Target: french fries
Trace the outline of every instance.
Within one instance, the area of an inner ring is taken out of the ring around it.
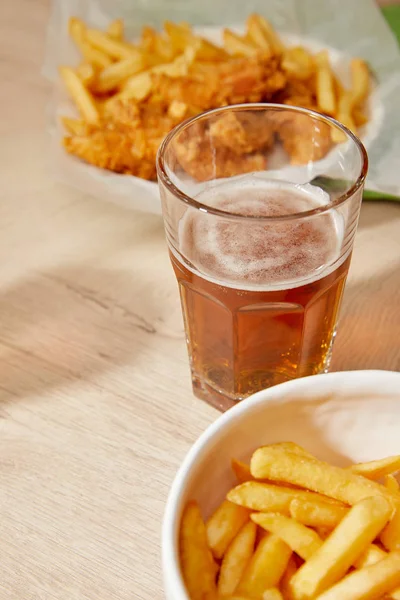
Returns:
[[[263,17],[259,15],[253,15],[253,21],[256,21],[258,27],[263,33],[265,37],[268,41],[269,46],[274,54],[279,55],[283,52],[284,46],[278,35],[270,23]]]
[[[284,71],[295,79],[303,80],[307,80],[312,76],[314,69],[314,61],[311,54],[307,50],[302,47],[295,47],[293,48],[288,48],[283,51],[282,58],[282,67]]]
[[[318,502],[324,501],[324,496],[315,493],[274,484],[265,483],[258,481],[249,481],[238,486],[229,491],[227,498],[232,502],[252,510],[264,511],[281,512],[285,514],[289,514],[292,500],[296,499],[300,499],[304,501],[311,501],[315,500]]]
[[[370,79],[368,67],[364,61],[360,59],[355,58],[351,60],[352,89],[352,100],[353,106],[358,106],[364,101],[368,94],[369,89]]]
[[[186,586],[192,600],[203,600],[205,594],[216,593],[215,574],[215,566],[210,549],[208,549],[206,531],[197,502],[189,502],[186,507],[182,517],[179,542],[182,573]]]
[[[384,484],[387,489],[392,492],[399,492],[400,488],[400,485],[398,481],[392,474],[389,474],[384,477]]]
[[[87,123],[83,120],[74,119],[69,117],[62,117],[62,122],[66,130],[72,135],[81,136],[85,135],[88,127]]]
[[[323,527],[321,528],[333,529],[339,524],[342,519],[348,512],[348,507],[337,505],[323,501],[310,500],[297,497],[291,501],[289,509],[291,517],[304,525],[317,528]]]
[[[95,29],[86,29],[86,38],[93,47],[103,52],[114,59],[121,59],[140,56],[140,51],[132,45],[114,38],[102,32]]]
[[[107,29],[107,34],[112,38],[118,40],[123,40],[124,36],[124,25],[122,19],[116,19],[110,23]]]
[[[363,476],[369,479],[376,480],[380,479],[386,476],[400,471],[400,456],[394,456],[383,459],[352,465],[350,468],[353,472]]]
[[[274,588],[267,589],[263,594],[263,600],[283,600],[283,596],[278,588],[274,587]]]
[[[95,85],[96,92],[103,93],[111,91],[117,88],[119,85],[130,77],[145,69],[147,65],[143,56],[141,55],[136,55],[124,59],[112,64],[101,71],[98,76],[96,82],[96,87]]]
[[[249,519],[249,512],[248,510],[229,501],[225,500],[216,510],[211,517],[207,520],[206,527],[207,538],[210,549],[216,558],[222,558],[229,545],[242,527]]]
[[[318,105],[322,112],[332,116],[335,116],[336,103],[335,98],[333,74],[329,63],[329,59],[327,51],[320,51],[315,57],[317,67],[316,76],[316,89]]]
[[[255,545],[257,528],[255,523],[250,521],[243,526],[229,546],[223,558],[221,565],[218,581],[218,592],[222,597],[234,593],[243,574],[253,554]]]
[[[371,600],[379,598],[392,591],[396,586],[400,585],[400,552],[394,552],[375,564],[350,574],[341,581],[319,596],[317,600]]]
[[[73,17],[69,19],[69,32],[71,37],[87,63],[99,68],[104,68],[111,64],[111,58],[101,51],[91,46],[87,39],[86,32],[86,26],[80,19]]]
[[[59,72],[70,95],[74,101],[83,119],[89,124],[97,124],[100,117],[96,105],[92,96],[74,70],[68,67],[60,67]]]
[[[227,52],[233,55],[240,56],[253,56],[257,54],[258,50],[257,46],[243,37],[235,33],[228,29],[224,29],[223,34],[224,47]]]
[[[291,580],[290,584],[294,600],[311,600],[339,581],[347,572],[354,562],[362,553],[364,548],[372,542],[389,520],[392,513],[392,508],[390,504],[383,496],[373,496],[362,500],[353,507],[334,531],[320,547],[296,573]]]
[[[261,598],[265,590],[278,585],[287,567],[292,551],[278,536],[270,535],[261,539],[241,578],[237,588],[237,592],[243,595],[252,598]]]
[[[286,569],[281,579],[280,584],[280,589],[283,596],[284,600],[293,600],[290,584],[291,580],[293,576],[296,572],[298,567],[296,561],[295,557],[292,553]]]
[[[262,447],[255,451],[252,457],[250,465],[252,475],[256,478],[267,478],[271,480],[298,486],[338,500],[349,506],[373,495],[381,495],[393,502],[397,499],[392,493],[382,486],[350,471],[319,461],[300,456],[294,453],[272,447]]]
[[[94,81],[96,76],[96,72],[94,67],[91,63],[87,62],[83,62],[77,67],[76,72],[78,76],[79,76],[86,88],[90,88]]]
[[[247,35],[248,37],[254,45],[265,52],[270,53],[272,52],[272,48],[264,27],[259,16],[255,14],[251,14],[247,20]]]
[[[308,560],[322,546],[323,542],[317,533],[312,529],[308,528],[295,520],[280,514],[272,513],[256,513],[251,515],[252,520],[266,530],[278,536],[299,556],[304,560]]]
[[[392,600],[400,600],[400,552],[397,548],[398,538],[400,496],[397,481],[388,471],[398,471],[398,456],[344,468],[335,467],[323,462],[296,444],[284,442],[258,448],[253,454],[249,466],[239,461],[232,459],[232,467],[239,480],[253,477],[227,492],[227,500],[221,504],[207,522],[208,538],[204,528],[199,527],[200,538],[195,548],[201,548],[200,562],[208,564],[206,582],[200,586],[204,600],[375,600],[384,595]],[[385,476],[383,485],[360,474],[361,470],[371,477]],[[216,578],[212,555],[221,561]],[[190,600],[198,600],[200,593],[197,588],[193,596],[187,584]],[[185,581],[195,579],[188,576],[187,559],[186,568],[182,570]],[[215,590],[209,582],[212,564],[214,576]],[[235,505],[246,512],[236,515],[231,507]],[[205,560],[204,541],[205,534],[208,553]],[[385,543],[386,549],[382,548],[378,539]],[[264,478],[277,483],[266,483]]]
[[[187,23],[166,21],[162,32],[145,25],[139,40],[134,43],[126,39],[123,20],[113,20],[103,32],[89,26],[76,16],[69,19],[69,34],[81,55],[81,63],[74,68],[61,66],[60,75],[78,111],[89,127],[80,139],[73,128],[65,127],[68,135],[62,142],[66,150],[84,160],[99,167],[154,180],[156,176],[154,165],[158,145],[173,126],[190,116],[194,116],[206,110],[237,103],[272,102],[305,107],[331,115],[356,132],[368,122],[367,100],[370,90],[370,74],[365,62],[357,57],[351,61],[351,88],[346,90],[333,70],[327,50],[314,54],[302,46],[290,47],[285,44],[269,22],[261,15],[253,14],[248,17],[244,34],[240,35],[228,29],[223,30],[223,45],[217,45],[195,33]],[[258,147],[239,153],[235,148],[234,157],[227,156],[226,161],[230,173],[234,167],[239,171],[242,164],[265,164],[265,155],[254,155]],[[292,164],[303,164],[316,157],[302,144],[284,143]],[[146,146],[140,162],[132,158],[130,138],[137,136],[138,128]],[[346,137],[338,129],[326,143],[320,143],[319,152],[322,158],[334,143],[341,143]],[[132,109],[141,112],[142,120],[130,125],[124,115]],[[298,138],[305,134],[299,131]]]
[[[242,483],[253,480],[250,470],[250,466],[243,462],[236,459],[232,459],[231,463],[232,469],[239,483]]]

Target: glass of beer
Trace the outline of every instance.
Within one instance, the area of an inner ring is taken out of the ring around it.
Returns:
[[[157,165],[167,243],[180,291],[194,393],[223,411],[254,392],[291,379],[326,372],[329,367],[341,301],[349,267],[367,169],[367,154],[361,142],[347,129],[334,120],[310,110],[286,105],[249,104],[225,107],[204,113],[179,125],[165,138],[158,153]]]

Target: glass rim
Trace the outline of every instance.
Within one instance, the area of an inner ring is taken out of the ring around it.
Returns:
[[[171,193],[187,205],[206,213],[235,220],[251,220],[259,222],[284,221],[309,217],[326,212],[341,205],[358,191],[364,184],[368,169],[368,155],[362,142],[352,131],[335,119],[313,110],[296,106],[273,103],[246,103],[226,106],[206,111],[187,119],[173,128],[163,140],[158,150],[156,158],[156,166],[158,178]],[[286,215],[262,216],[238,214],[213,207],[198,201],[188,195],[172,182],[167,173],[165,158],[166,149],[175,137],[182,131],[194,123],[214,114],[222,113],[226,111],[239,111],[244,110],[265,110],[273,109],[279,111],[287,111],[307,115],[336,128],[343,132],[353,142],[359,153],[361,161],[360,173],[350,189],[328,203],[309,210]]]

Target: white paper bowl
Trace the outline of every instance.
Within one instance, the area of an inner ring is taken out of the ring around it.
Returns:
[[[180,572],[178,556],[178,530],[183,507],[189,499],[198,500],[205,519],[222,500],[225,494],[235,483],[230,464],[231,457],[248,461],[255,448],[261,445],[281,441],[295,441],[320,458],[338,465],[384,457],[393,454],[400,454],[400,373],[384,371],[353,371],[314,376],[290,381],[260,392],[239,404],[218,418],[200,437],[190,450],[176,476],[169,495],[164,517],[162,533],[162,561],[166,600],[189,600]]]

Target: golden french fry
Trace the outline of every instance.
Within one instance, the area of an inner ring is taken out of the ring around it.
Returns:
[[[339,121],[353,132],[356,132],[356,127],[351,113],[352,111],[352,104],[351,93],[345,90],[339,98],[338,102],[338,106],[336,118]],[[346,137],[343,131],[336,130],[332,130],[332,139],[335,143],[339,143],[345,141]]]
[[[253,554],[254,550],[257,529],[256,524],[251,521],[244,525],[230,544],[224,555],[221,565],[218,581],[218,592],[222,597],[234,593],[247,565]]]
[[[124,25],[122,19],[114,19],[109,25],[107,29],[107,34],[112,38],[117,40],[122,41],[124,37]]]
[[[192,62],[195,56],[195,52],[193,48],[190,47],[185,50],[185,52],[176,58],[170,63],[162,64],[157,65],[151,68],[151,73],[158,73],[167,75],[169,77],[175,78],[187,76],[188,72],[188,67]]]
[[[353,505],[363,499],[375,495],[381,495],[392,502],[393,508],[396,504],[397,497],[379,484],[354,473],[347,469],[343,469],[315,459],[310,459],[305,456],[301,456],[279,449],[265,446],[256,450],[252,456],[250,466],[253,477],[295,485],[301,488],[305,488],[337,500],[349,505]]]
[[[141,54],[137,56],[133,56],[114,63],[100,72],[97,78],[95,88],[97,92],[102,93],[110,91],[117,88],[119,85],[130,77],[142,71],[146,68],[146,63],[144,58]]]
[[[358,569],[362,569],[370,566],[380,561],[384,558],[387,557],[387,553],[375,544],[371,544],[367,550],[353,565]],[[388,597],[394,600],[400,600],[400,588],[397,588],[389,593],[388,592]]]
[[[84,41],[81,45],[80,49],[83,57],[85,61],[91,64],[95,67],[100,69],[108,67],[112,62],[111,58],[100,50],[97,49],[91,46],[88,42]]]
[[[382,459],[371,461],[370,462],[355,464],[350,467],[351,471],[372,480],[377,480],[387,475],[400,471],[400,456],[393,456]]]
[[[243,462],[236,459],[232,459],[231,463],[232,469],[239,483],[243,483],[254,479],[251,474],[250,470],[250,466]]]
[[[319,494],[288,487],[256,481],[250,481],[239,485],[228,492],[227,497],[230,501],[253,510],[278,512],[282,512],[289,515],[290,506],[293,499],[298,498],[304,501],[323,501],[325,498]]]
[[[279,443],[270,444],[266,447],[276,448],[284,450],[308,457],[308,458],[317,460],[315,456],[310,453],[301,446],[293,442],[277,442]]]
[[[314,62],[310,53],[304,47],[292,47],[284,50],[281,60],[281,65],[284,72],[289,76],[295,79],[306,80],[310,78],[314,71]]]
[[[257,47],[267,53],[271,53],[271,48],[269,40],[264,28],[261,23],[259,15],[253,14],[248,17],[247,22],[247,33],[248,37],[253,43]]]
[[[326,51],[321,51],[315,55],[316,69],[316,87],[317,103],[320,110],[329,115],[334,116],[336,112],[336,102],[335,98],[333,74],[330,66],[328,52]]]
[[[337,526],[348,511],[347,507],[316,500],[310,501],[298,498],[294,498],[290,504],[290,514],[293,519],[295,519],[304,525],[311,527],[333,529]]]
[[[290,557],[292,553],[289,547],[277,536],[271,535],[262,539],[259,543],[256,550],[246,568],[237,588],[239,594],[247,595],[252,598],[262,598],[262,595],[265,590],[278,585],[287,567]]]
[[[354,109],[353,107],[353,113],[352,113],[355,125],[358,128],[363,126],[368,122],[368,118],[363,109],[359,107],[355,107]]]
[[[229,53],[234,55],[241,56],[252,56],[256,55],[260,51],[257,47],[242,37],[228,29],[224,29],[223,34],[223,41],[225,50]]]
[[[376,563],[383,558],[387,556],[387,553],[375,544],[371,544],[367,549],[354,563],[354,565],[357,569],[361,569]]]
[[[396,511],[391,520],[380,535],[380,541],[384,544],[385,548],[391,551],[400,550],[400,505],[397,503]]]
[[[348,470],[333,466],[325,463],[276,448],[266,446],[256,450],[252,457],[250,465],[252,475],[257,479],[265,479],[287,483],[311,490],[351,505],[374,494],[381,495],[388,499],[396,510],[390,522],[381,533],[380,538],[385,547],[389,550],[400,550],[400,504],[397,495],[388,490],[374,481],[367,479]],[[233,489],[232,501],[237,501],[255,510],[261,510],[262,501],[267,506],[267,501],[262,498],[267,494],[259,494],[258,502],[252,503],[252,493],[248,499],[242,491],[239,495],[235,492],[238,488]],[[281,505],[277,504],[263,510],[273,510],[281,512],[287,510],[282,499]],[[240,501],[240,496],[244,496],[244,501]],[[250,482],[242,486],[247,486],[253,484]]]
[[[384,476],[384,484],[386,488],[392,492],[399,492],[400,490],[400,485],[397,479],[391,474]]]
[[[201,516],[200,510],[198,504],[192,501],[188,503],[183,513],[180,530],[179,543],[180,560],[183,578],[191,600],[203,600],[206,594],[216,594],[215,573],[215,564],[207,544],[206,528]]]
[[[400,585],[400,552],[393,552],[375,564],[350,574],[328,590],[317,597],[317,600],[372,600],[383,597],[386,593],[390,593],[394,588]]]
[[[189,46],[193,48],[195,55],[196,60],[201,61],[213,61],[217,62],[226,59],[228,55],[223,48],[218,47],[207,40],[203,38],[198,37],[193,39]]]
[[[322,545],[300,568],[293,577],[290,584],[294,600],[311,600],[332,586],[340,580],[365,549],[375,538],[389,520],[393,511],[390,502],[381,496],[373,496],[364,499],[355,504],[337,527]]]
[[[83,120],[75,119],[68,117],[62,117],[61,120],[65,128],[69,134],[79,136],[86,135],[87,131],[87,123]]]
[[[278,588],[274,587],[264,591],[262,599],[265,600],[283,600],[283,598],[282,594]]]
[[[278,513],[254,513],[250,516],[253,521],[264,529],[278,536],[297,554],[306,561],[322,546],[323,542],[315,531],[292,519]]]
[[[292,555],[289,561],[286,569],[281,579],[280,584],[280,588],[282,592],[283,596],[285,600],[293,600],[292,594],[290,586],[290,582],[293,576],[297,570],[296,558]]]
[[[217,558],[222,558],[226,551],[229,545],[246,522],[249,521],[249,511],[244,508],[226,500],[221,504],[207,521],[206,526],[208,544],[213,554]]]
[[[272,26],[269,21],[268,21],[263,17],[257,14],[257,19],[259,27],[263,30],[264,34],[268,40],[270,47],[274,54],[278,55],[282,54],[285,48],[283,44],[278,35]]]
[[[332,72],[333,80],[333,84],[335,95],[336,102],[338,102],[341,96],[345,91],[344,85],[343,84],[340,79],[336,74]]]
[[[224,595],[223,600],[253,600],[248,597],[247,597],[240,595],[234,594],[236,595],[225,596]],[[207,597],[203,600],[222,600],[218,595],[218,598],[212,598],[208,596],[205,596]]]
[[[80,43],[85,40],[85,33],[86,29],[85,25],[82,20],[76,17],[70,17],[68,24],[68,28],[69,34],[79,48]]]
[[[90,87],[93,83],[96,77],[96,72],[92,64],[87,62],[83,62],[76,68],[76,72],[86,87]]]
[[[178,51],[174,47],[170,38],[164,34],[160,34],[152,27],[147,26],[142,28],[142,33],[140,43],[140,48],[146,53],[146,57],[150,64],[157,64],[171,62],[176,56]]]
[[[74,70],[68,67],[60,67],[59,72],[67,90],[74,102],[80,113],[86,122],[92,124],[97,124],[99,121],[99,113],[92,96],[86,88],[77,74]]]
[[[111,64],[111,58],[106,54],[100,50],[93,48],[87,40],[85,24],[79,19],[75,17],[71,17],[69,21],[69,33],[86,62],[98,68],[104,68]]]
[[[141,55],[140,50],[134,46],[123,41],[117,40],[102,32],[95,29],[86,29],[86,40],[96,48],[112,58],[119,60]]]
[[[164,21],[164,29],[169,37],[171,41],[172,45],[176,52],[183,52],[192,40],[191,29],[187,24],[176,24],[169,21]]]
[[[352,80],[352,90],[351,88],[352,104],[353,107],[360,105],[365,99],[369,91],[370,79],[369,70],[367,64],[363,60],[356,58],[352,59],[350,64]]]
[[[145,71],[129,78],[125,83],[122,91],[113,98],[118,97],[121,99],[128,99],[132,98],[138,101],[144,100],[150,93],[152,88],[152,82],[151,75],[150,71]]]

